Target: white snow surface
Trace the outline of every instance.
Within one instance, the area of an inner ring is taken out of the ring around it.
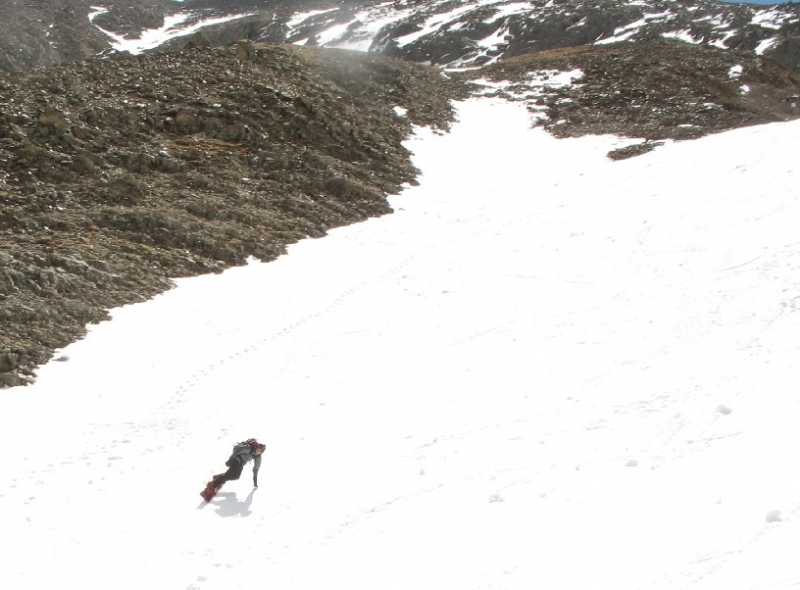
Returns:
[[[754,52],[758,55],[762,55],[768,50],[775,46],[780,40],[776,37],[772,37],[759,42]]]
[[[779,29],[781,26],[782,22],[786,20],[786,16],[783,11],[779,7],[775,6],[766,9],[758,10],[754,10],[753,18],[750,21],[755,25],[759,25],[766,28]]]
[[[251,15],[251,13],[231,15],[206,19],[194,20],[191,13],[183,12],[164,17],[164,25],[158,28],[144,30],[137,38],[128,38],[95,25],[100,31],[110,38],[110,43],[113,49],[123,52],[127,52],[136,55],[148,50],[153,49],[175,38],[190,35],[206,27],[232,21]],[[106,8],[93,6],[88,18],[92,23],[98,15],[108,12]]]
[[[604,155],[622,141],[611,136],[558,140],[531,126],[523,106],[481,98],[459,104],[460,121],[448,135],[421,129],[408,144],[421,171],[420,185],[391,198],[395,213],[300,242],[276,261],[178,281],[178,287],[148,302],[113,310],[113,320],[92,327],[88,337],[62,350],[30,387],[1,390],[0,462],[7,480],[0,493],[2,587],[13,589],[356,590],[575,589],[788,589],[800,586],[800,472],[796,466],[800,437],[800,195],[800,121],[747,128],[689,142],[669,143],[646,155],[613,163]],[[267,444],[258,489],[253,489],[249,468],[207,505],[198,495],[211,474],[222,471],[233,444],[250,436]]]

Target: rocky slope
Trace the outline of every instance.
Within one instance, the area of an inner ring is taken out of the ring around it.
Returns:
[[[697,47],[678,41],[658,39],[652,41],[610,44],[599,47],[576,47],[539,52],[503,60],[480,69],[452,75],[468,80],[485,79],[502,84],[485,92],[525,102],[538,124],[560,138],[590,134],[613,134],[645,140],[611,156],[616,158],[638,154],[653,148],[663,139],[684,140],[742,126],[791,119],[800,116],[800,76],[770,60],[747,53]],[[573,72],[572,84],[552,84],[547,81],[560,72]]]
[[[211,272],[244,262],[249,255],[269,261],[282,253],[286,245],[308,236],[323,236],[327,229],[390,212],[385,197],[417,174],[400,142],[410,133],[411,122],[446,127],[451,117],[450,98],[464,94],[457,83],[445,81],[438,70],[365,54],[241,42],[224,48],[197,48],[178,53],[78,62],[25,77],[0,79],[0,319],[0,385],[15,385],[29,380],[35,367],[84,332],[85,323],[104,319],[108,308],[145,299],[170,287],[169,278]],[[405,117],[395,113],[396,105],[408,110]]]

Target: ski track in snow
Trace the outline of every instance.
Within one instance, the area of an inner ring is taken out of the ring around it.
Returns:
[[[769,125],[667,146],[631,160],[611,163],[604,154],[624,141],[609,136],[558,140],[529,127],[525,108],[484,98],[460,104],[461,123],[443,137],[423,129],[409,144],[422,171],[421,185],[392,198],[395,214],[330,232],[329,237],[297,243],[279,260],[177,282],[179,287],[146,303],[113,310],[113,321],[93,326],[88,337],[61,352],[69,361],[48,363],[32,387],[4,390],[0,447],[11,484],[0,493],[4,585],[14,589],[65,588],[295,589],[346,588],[585,588],[589,587],[727,589],[796,587],[800,582],[794,551],[799,542],[800,480],[794,468],[800,363],[800,243],[796,236],[798,123]],[[251,491],[249,466],[207,506],[197,495],[210,475],[221,470],[233,443],[251,435],[268,444],[257,491]]]

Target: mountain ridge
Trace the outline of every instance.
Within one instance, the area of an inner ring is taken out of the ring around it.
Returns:
[[[800,6],[795,4],[757,5],[723,3],[715,0],[526,0],[412,1],[378,2],[374,0],[307,0],[274,2],[267,0],[188,0],[178,3],[168,0],[107,0],[103,2],[41,0],[37,4],[11,0],[0,11],[0,70],[18,72],[74,59],[85,58],[114,49],[115,41],[110,35],[133,40],[149,30],[164,26],[168,17],[180,17],[182,24],[196,24],[205,39],[266,41],[354,48],[437,65],[480,65],[521,54],[570,46],[602,44],[621,40],[642,41],[658,37],[677,38],[693,44],[750,52],[768,57],[795,71],[800,67]],[[224,16],[237,20],[202,26]]]

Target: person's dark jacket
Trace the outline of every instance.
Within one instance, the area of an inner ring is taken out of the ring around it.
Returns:
[[[253,478],[254,486],[257,486],[257,477],[261,464],[262,455],[254,456],[253,452],[254,450],[252,446],[248,444],[240,444],[235,446],[232,454],[228,461],[228,465],[230,468],[232,462],[237,461],[242,467],[252,460],[254,464],[253,467]]]

